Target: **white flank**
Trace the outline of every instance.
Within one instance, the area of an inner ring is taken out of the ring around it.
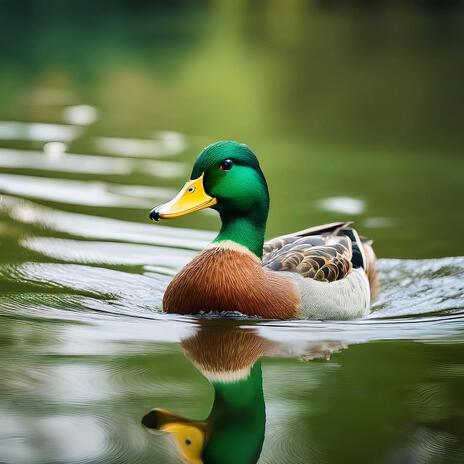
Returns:
[[[353,269],[348,276],[340,280],[333,282],[323,282],[314,280],[310,278],[305,278],[298,274],[285,272],[298,286],[301,298],[301,305],[298,317],[302,319],[337,320],[345,320],[363,317],[370,313],[370,289],[368,280],[364,269]]]

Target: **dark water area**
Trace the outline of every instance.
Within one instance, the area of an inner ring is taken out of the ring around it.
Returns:
[[[0,2],[0,460],[4,464],[96,463],[463,463],[464,455],[464,249],[462,237],[463,151],[464,14],[460,2],[377,2],[370,8],[363,2],[242,3],[234,8],[226,2],[175,2],[170,6],[140,2]],[[203,146],[220,139],[237,139],[250,145],[257,154],[270,187],[271,209],[266,238],[333,221],[353,220],[361,233],[375,239],[382,289],[369,318],[352,321],[269,321],[257,319],[165,315],[160,311],[163,292],[171,277],[214,237],[220,222],[212,211],[203,211],[172,222],[149,223],[149,209],[173,196],[189,176],[194,157]]]

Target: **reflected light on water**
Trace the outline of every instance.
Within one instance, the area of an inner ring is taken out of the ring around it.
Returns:
[[[134,173],[147,173],[156,177],[167,178],[176,178],[185,174],[186,168],[184,163],[172,161],[140,160],[117,158],[106,156],[102,156],[66,153],[65,157],[66,144],[61,142],[49,142],[44,145],[45,158],[40,151],[0,148],[0,167],[37,169],[45,171],[68,172],[90,174],[109,175],[113,174],[124,175]],[[60,162],[56,163],[58,157]]]
[[[81,129],[77,127],[67,125],[30,122],[0,121],[0,139],[7,140],[20,140],[42,142],[51,142],[56,141],[65,142],[69,142],[77,138],[81,133]]]
[[[73,106],[69,106],[63,110],[63,118],[66,123],[83,126],[93,124],[98,118],[98,113],[97,109],[92,106],[88,105],[77,105]]]
[[[57,179],[51,178],[26,176],[9,174],[0,174],[0,190],[12,194],[33,198],[52,201],[60,203],[88,205],[90,206],[125,207],[129,207],[140,209],[149,209],[152,205],[152,200],[131,197],[116,193],[118,187],[104,182],[98,182]],[[173,193],[173,189],[158,187],[152,187],[152,192],[153,198],[162,199],[171,197]],[[125,188],[130,190],[130,185]]]
[[[40,206],[26,200],[21,200],[3,195],[0,199],[0,212],[5,212],[19,222],[26,224],[37,224],[42,228],[61,233],[65,233],[77,237],[83,237],[95,239],[126,241],[130,243],[142,243],[158,245],[164,245],[184,249],[199,250],[203,248],[215,237],[215,233],[190,229],[183,229],[155,224],[139,224],[127,221],[66,212]]]
[[[67,146],[65,143],[61,142],[49,142],[45,143],[43,148],[45,155],[53,159],[59,158],[65,153]]]
[[[2,420],[0,424],[0,434],[10,436],[11,440],[0,441],[0,454],[4,460],[18,464],[37,464],[47,462],[54,462],[57,456],[66,461],[76,461],[94,459],[105,452],[106,444],[106,434],[100,423],[94,417],[81,415],[47,415],[34,417],[29,414],[22,415],[1,410]],[[11,445],[14,439],[14,446]]]
[[[135,244],[116,243],[99,241],[95,242],[76,240],[71,240],[42,237],[35,237],[20,241],[22,246],[53,258],[71,262],[125,265],[154,265],[174,270],[177,270],[186,264],[192,259],[193,253],[185,250],[179,250],[174,257],[169,248]]]
[[[397,221],[395,219],[386,217],[368,217],[370,218],[366,218],[363,222],[363,226],[369,228],[388,228],[393,227],[397,225]]]
[[[365,210],[365,202],[359,199],[347,197],[331,197],[322,199],[317,202],[318,207],[322,210],[346,214],[357,215],[362,214]]]
[[[156,140],[114,137],[95,137],[94,143],[97,150],[104,153],[109,153],[120,156],[128,157],[156,157],[173,156],[178,155],[184,151],[186,147],[185,137],[179,133],[170,131],[168,132],[155,132]]]

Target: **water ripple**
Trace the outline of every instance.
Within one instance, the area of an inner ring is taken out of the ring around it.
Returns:
[[[118,155],[124,157],[161,157],[174,156],[183,152],[186,147],[186,141],[184,136],[180,133],[172,131],[158,131],[153,134],[158,140],[128,138],[116,137],[98,137],[94,138],[94,144],[97,150],[101,152],[106,152],[114,155]]]
[[[0,191],[29,198],[38,199],[61,203],[102,207],[128,207],[140,209],[148,209],[152,207],[152,201],[147,199],[130,197],[125,195],[116,193],[118,186],[100,181],[87,181],[69,180],[41,177],[7,174],[0,174]],[[174,192],[172,189],[157,187],[151,188],[152,196],[160,199],[170,198]],[[131,188],[127,185],[126,189]]]
[[[58,155],[54,148],[58,142],[50,142],[44,146],[44,151],[10,149],[0,148],[0,167],[19,169],[29,169],[80,174],[107,175],[128,175],[134,173],[142,173],[163,178],[177,178],[186,174],[186,167],[184,163],[170,161],[138,160],[81,154],[64,153],[65,145]]]
[[[17,140],[42,142],[55,141],[68,142],[73,140],[81,134],[82,128],[70,125],[30,122],[0,121],[0,139],[5,140]]]
[[[178,250],[174,254],[170,248],[145,245],[95,241],[70,240],[53,238],[38,237],[20,240],[21,245],[26,248],[43,254],[50,257],[68,262],[91,263],[97,264],[120,265],[145,265],[149,264],[171,270],[177,271],[192,259],[194,253],[183,250]]]
[[[7,215],[20,223],[30,224],[56,232],[62,232],[77,237],[82,237],[92,239],[117,240],[132,243],[143,243],[156,245],[169,246],[173,248],[172,253],[176,253],[175,248],[186,248],[194,250],[202,249],[214,238],[215,234],[211,232],[188,229],[183,229],[155,224],[141,224],[115,219],[105,218],[88,215],[65,212],[41,206],[29,201],[3,195],[0,199],[0,212],[4,211]]]

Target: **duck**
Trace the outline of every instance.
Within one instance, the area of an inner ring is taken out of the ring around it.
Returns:
[[[379,287],[376,259],[371,240],[360,236],[350,222],[338,222],[317,226],[264,241],[270,203],[268,186],[258,159],[248,145],[234,141],[220,141],[203,148],[194,163],[190,178],[173,199],[152,209],[148,217],[156,221],[176,218],[208,208],[218,211],[221,221],[221,227],[217,237],[174,276],[164,292],[162,306],[165,313],[188,314],[220,313],[224,314],[239,313],[245,316],[272,319],[350,320],[367,316]]]
[[[182,416],[171,410],[157,407],[148,412],[142,419],[142,424],[149,432],[167,434],[171,436],[177,453],[185,464],[204,464],[213,463],[230,464],[239,462],[245,464],[254,464],[258,461],[264,442],[266,418],[262,370],[260,357],[273,346],[268,340],[262,338],[253,330],[245,330],[237,326],[220,326],[202,325],[196,333],[181,341],[181,347],[185,356],[207,380],[213,388],[213,402],[209,413],[206,418],[198,420]]]

